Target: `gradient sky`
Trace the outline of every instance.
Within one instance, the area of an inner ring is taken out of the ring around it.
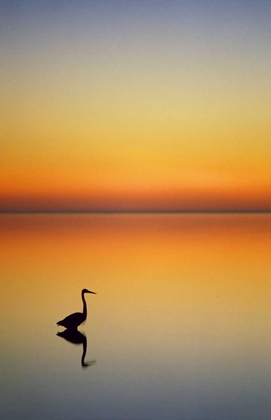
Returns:
[[[271,42],[271,2],[266,0],[146,1],[58,1],[0,1],[1,107],[0,210],[266,210],[271,209]]]

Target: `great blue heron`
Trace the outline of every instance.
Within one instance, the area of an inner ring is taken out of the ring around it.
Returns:
[[[87,306],[86,301],[84,296],[86,292],[87,293],[96,294],[95,292],[90,291],[87,289],[83,289],[81,293],[81,295],[83,303],[83,312],[77,312],[67,316],[66,318],[57,322],[57,325],[62,326],[68,329],[77,329],[78,326],[86,320],[87,316]]]

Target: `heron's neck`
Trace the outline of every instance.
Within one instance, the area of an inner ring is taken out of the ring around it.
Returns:
[[[82,294],[83,308],[83,314],[86,319],[87,313],[87,306],[86,301],[84,295],[85,294]]]

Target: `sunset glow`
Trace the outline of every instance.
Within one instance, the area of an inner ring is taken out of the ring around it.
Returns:
[[[270,80],[271,66],[270,26],[271,4],[265,1],[138,1],[38,2],[27,0],[3,4],[1,10],[1,146],[0,211],[271,211],[271,126],[270,122],[271,100]]]

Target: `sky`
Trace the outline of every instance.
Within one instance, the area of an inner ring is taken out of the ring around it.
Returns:
[[[1,113],[0,164],[0,211],[271,211],[271,82],[271,3],[266,0],[194,0],[81,1],[0,0]]]

